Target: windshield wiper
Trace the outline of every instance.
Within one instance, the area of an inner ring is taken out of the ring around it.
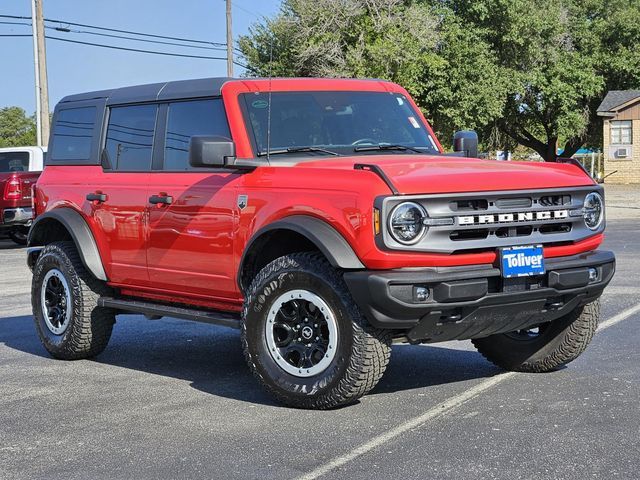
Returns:
[[[354,149],[355,152],[377,151],[388,150],[397,150],[402,151],[409,150],[418,153],[424,154],[425,152],[416,148],[408,146],[396,144],[381,144],[377,145],[356,146]]]
[[[337,153],[323,148],[310,146],[306,146],[302,147],[289,147],[285,149],[270,150],[269,152],[260,152],[256,155],[259,157],[270,155],[274,155],[291,153],[310,152],[316,152],[325,153],[330,155],[339,156],[339,154]]]

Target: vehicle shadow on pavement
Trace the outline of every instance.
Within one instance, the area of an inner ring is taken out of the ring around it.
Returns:
[[[246,366],[240,346],[239,333],[234,330],[172,319],[150,321],[138,316],[124,315],[118,318],[111,341],[107,349],[93,361],[103,364],[186,381],[195,389],[209,394],[255,404],[278,406],[253,377]],[[474,351],[442,347],[394,345],[390,363],[382,380],[370,395],[382,394],[431,387],[495,375],[500,372]],[[31,315],[14,317],[0,318],[0,345],[56,362],[41,345],[34,328]],[[82,372],[86,373],[87,364],[83,362]]]
[[[25,246],[14,243],[12,240],[6,239],[0,239],[0,250],[16,250],[24,248],[26,248]]]

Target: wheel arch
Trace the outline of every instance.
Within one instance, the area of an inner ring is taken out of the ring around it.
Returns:
[[[73,240],[83,264],[97,279],[104,281],[108,280],[95,239],[88,224],[79,212],[67,207],[60,207],[45,213],[37,217],[30,230],[28,240],[28,246],[32,247],[46,245],[55,241],[64,240]],[[30,256],[37,251],[30,251]]]
[[[258,230],[247,243],[239,264],[237,280],[240,290],[244,292],[249,285],[252,277],[272,260],[288,253],[313,250],[318,251],[325,256],[331,265],[337,268],[352,270],[366,268],[360,260],[344,237],[330,225],[324,221],[307,215],[293,215],[270,224]]]

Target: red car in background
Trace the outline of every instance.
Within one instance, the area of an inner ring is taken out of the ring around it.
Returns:
[[[12,147],[10,148],[0,148],[0,233],[8,234],[13,241],[21,245],[27,245],[28,231],[33,219],[32,206],[32,187],[36,182],[42,171],[47,148],[37,147]]]

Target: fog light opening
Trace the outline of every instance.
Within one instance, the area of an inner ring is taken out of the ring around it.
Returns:
[[[419,302],[426,302],[429,298],[430,295],[429,290],[427,287],[418,286],[414,286],[413,293],[414,301]]]

